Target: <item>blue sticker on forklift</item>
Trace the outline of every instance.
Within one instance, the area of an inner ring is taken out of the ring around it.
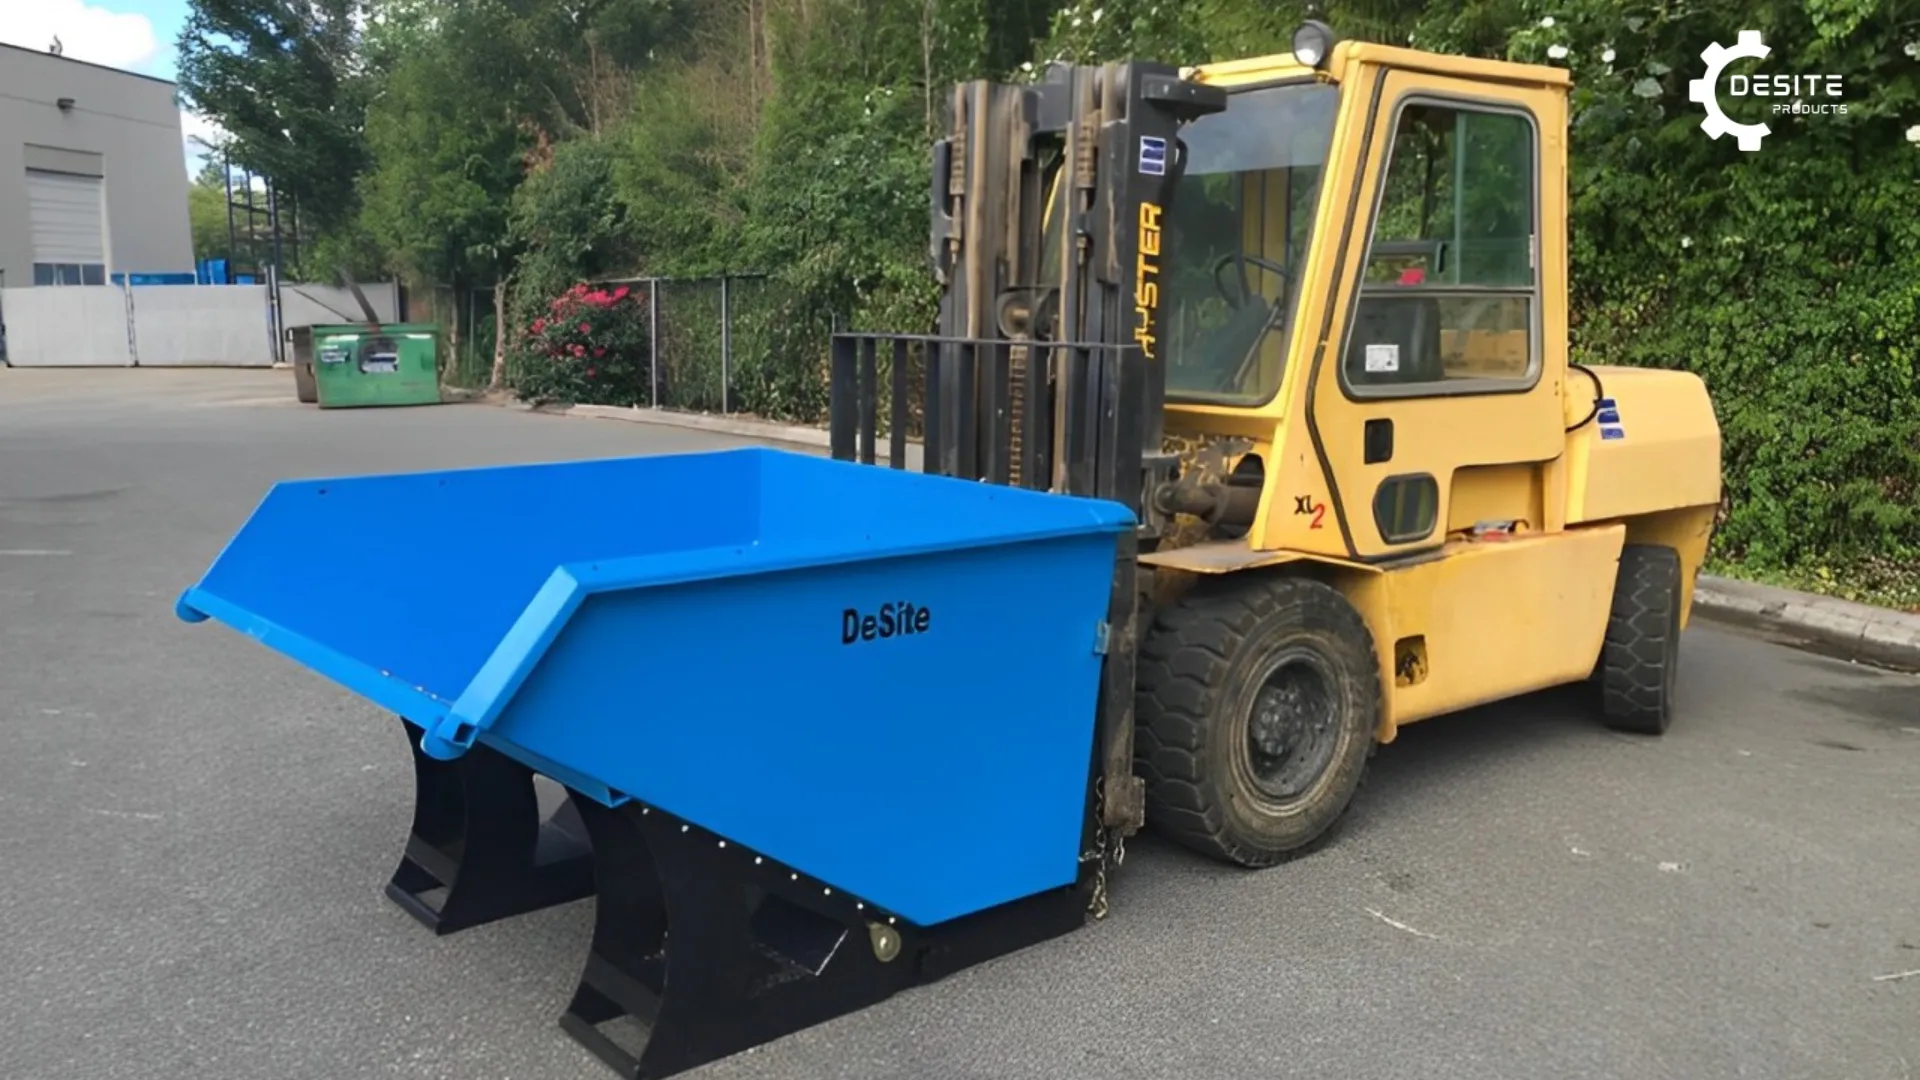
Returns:
[[[1615,400],[1609,397],[1602,397],[1598,403],[1598,408],[1605,410],[1612,410],[1617,408],[1617,404]]]
[[[1598,415],[1598,422],[1602,424],[1620,424],[1620,419],[1617,409],[1605,408],[1600,411]]]
[[[1624,438],[1624,430],[1619,427],[1601,427],[1600,432],[1602,440],[1616,440]]]
[[[1167,160],[1167,143],[1164,138],[1147,136],[1141,136],[1139,148],[1139,172],[1146,175],[1159,176],[1165,175]]]

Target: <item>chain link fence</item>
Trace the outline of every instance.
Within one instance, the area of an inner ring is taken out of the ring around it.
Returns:
[[[813,299],[760,273],[694,278],[635,277],[589,281],[587,287],[597,290],[625,289],[644,309],[643,357],[633,357],[631,366],[645,370],[641,378],[624,383],[613,404],[749,417],[805,425],[824,425],[827,421],[831,334],[846,324]],[[444,285],[419,289],[411,295],[412,317],[459,330],[449,336],[443,376],[453,385],[480,390],[490,382],[495,334],[492,290],[485,287],[456,291]],[[542,361],[525,353],[523,326],[507,341],[508,385]]]
[[[802,424],[825,423],[828,403],[828,351],[835,320],[811,309],[802,296],[762,275],[732,275],[724,277],[689,279],[650,278],[594,283],[600,287],[625,284],[648,296],[650,353],[657,359],[643,396],[627,404],[684,411],[737,415]]]
[[[477,390],[486,388],[491,377],[495,336],[494,300],[491,286],[457,290],[446,284],[411,290],[408,298],[409,320],[440,325],[443,337],[443,379],[451,386]]]

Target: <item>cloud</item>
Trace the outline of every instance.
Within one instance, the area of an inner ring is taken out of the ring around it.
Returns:
[[[79,0],[0,0],[0,42],[37,50],[46,50],[56,36],[61,40],[65,57],[118,68],[135,69],[156,57],[162,46],[147,15],[112,12]]]
[[[185,166],[190,177],[197,175],[207,160],[218,160],[208,146],[217,146],[228,134],[213,120],[182,109],[180,114]]]
[[[183,138],[189,152],[206,152],[203,143],[217,146],[228,135],[217,122],[183,109],[180,114]]]

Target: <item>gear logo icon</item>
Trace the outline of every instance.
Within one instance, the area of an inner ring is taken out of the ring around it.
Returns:
[[[1703,76],[1689,83],[1689,100],[1704,107],[1706,114],[1699,127],[1716,141],[1726,134],[1734,135],[1740,150],[1746,152],[1757,151],[1771,129],[1766,123],[1748,124],[1734,122],[1722,110],[1717,98],[1717,84],[1725,67],[1737,59],[1764,59],[1771,53],[1757,30],[1741,30],[1734,47],[1728,48],[1717,42],[1711,43],[1701,54],[1707,66]]]

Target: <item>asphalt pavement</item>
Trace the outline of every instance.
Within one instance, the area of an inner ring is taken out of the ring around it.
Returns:
[[[1784,1078],[1911,1080],[1920,1074],[1920,679],[1823,658],[1701,623],[1685,636],[1680,719],[1659,741],[1607,733],[1575,692],[1554,692],[1417,725],[1382,752],[1333,845],[1269,872],[1237,872],[1143,838],[1132,845],[1105,922],[689,1075],[708,1080],[1029,1080],[1324,1077],[1489,1080]],[[0,1060],[7,1080],[337,1080],[348,1077],[567,1080],[612,1076],[556,1027],[588,943],[590,901],[435,939],[381,896],[408,826],[412,778],[398,726],[369,705],[218,624],[180,624],[171,607],[275,479],[723,447],[742,440],[664,427],[587,422],[478,405],[328,413],[294,404],[288,372],[0,372]],[[486,539],[448,535],[405,557]]]

